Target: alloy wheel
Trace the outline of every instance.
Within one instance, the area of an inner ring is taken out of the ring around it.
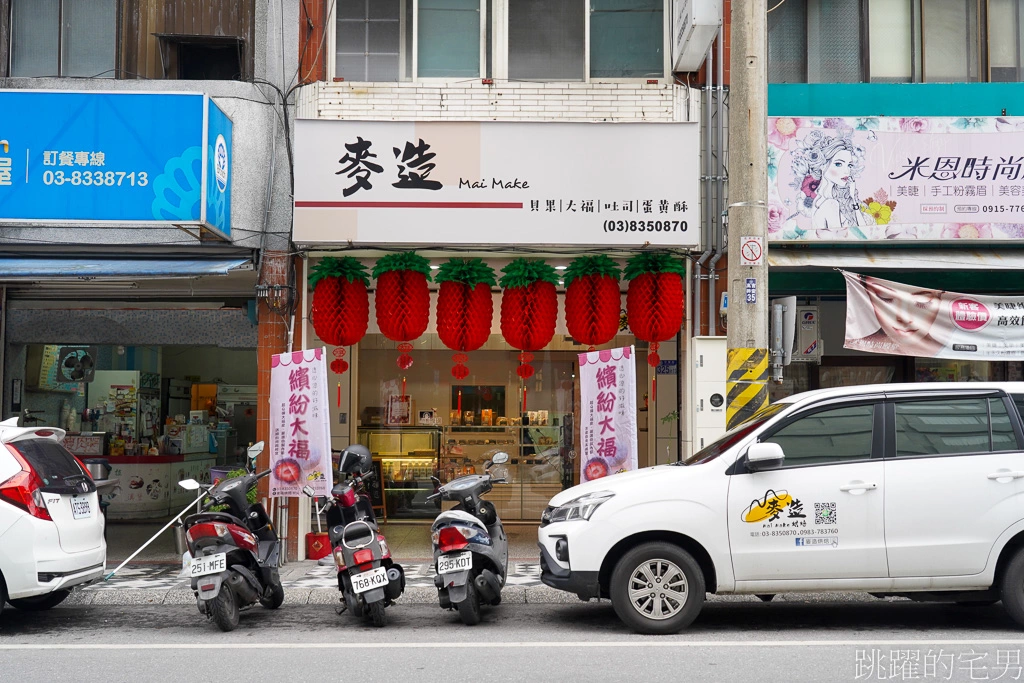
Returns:
[[[652,559],[644,562],[637,567],[630,576],[628,591],[630,601],[634,609],[643,616],[650,619],[661,620],[668,619],[678,614],[686,603],[688,594],[686,578],[682,570],[673,562],[662,559]]]

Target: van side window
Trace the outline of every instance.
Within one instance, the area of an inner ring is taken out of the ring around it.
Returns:
[[[895,407],[896,429],[896,457],[905,457],[1017,450],[1018,446],[1009,415],[1001,399],[971,398],[896,402]]]
[[[823,410],[797,419],[760,441],[781,445],[785,455],[785,466],[795,466],[832,463],[867,459],[871,458],[874,409],[874,405],[858,405]]]

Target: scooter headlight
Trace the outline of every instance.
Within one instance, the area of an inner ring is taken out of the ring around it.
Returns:
[[[588,521],[598,507],[614,496],[614,492],[608,491],[599,491],[576,498],[552,510],[550,516],[550,523],[570,521]]]

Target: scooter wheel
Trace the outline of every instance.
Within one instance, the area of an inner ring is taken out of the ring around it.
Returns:
[[[219,594],[214,598],[208,602],[207,607],[212,616],[213,620],[220,629],[225,632],[234,630],[238,626],[239,620],[239,608],[237,603],[237,599],[232,590],[226,585],[222,585]]]
[[[285,596],[283,586],[276,584],[272,586],[269,596],[260,598],[260,602],[265,608],[272,609],[277,609],[283,604]]]
[[[367,611],[375,627],[384,627],[387,622],[387,618],[385,610],[385,606],[383,601],[378,601],[367,606]]]
[[[474,582],[471,579],[467,584],[466,598],[457,604],[457,606],[461,620],[466,625],[477,625],[481,620],[481,610],[479,596]]]

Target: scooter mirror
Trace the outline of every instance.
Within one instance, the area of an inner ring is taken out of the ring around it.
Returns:
[[[311,498],[316,497],[313,488],[308,485],[302,488],[303,494]]]
[[[499,452],[494,455],[491,459],[492,464],[503,464],[509,461],[509,455],[504,452]]]
[[[265,441],[260,441],[248,447],[247,452],[249,458],[254,460],[256,458],[263,452],[265,445]]]
[[[200,487],[200,483],[193,479],[185,479],[187,480],[180,481],[179,484],[183,489],[190,490],[198,490]]]

